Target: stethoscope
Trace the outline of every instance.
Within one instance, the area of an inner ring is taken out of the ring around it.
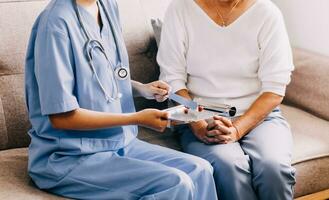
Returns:
[[[119,99],[123,96],[119,91],[119,87],[118,80],[125,80],[128,78],[129,74],[128,68],[123,66],[122,62],[123,58],[120,48],[118,40],[118,36],[115,32],[114,26],[112,22],[110,17],[105,8],[106,8],[102,0],[98,0],[100,6],[103,10],[110,25],[110,28],[117,48],[118,54],[119,65],[113,70],[114,63],[110,59],[107,55],[104,47],[102,43],[98,40],[92,39],[83,22],[79,10],[76,0],[73,0],[74,7],[79,23],[84,34],[87,40],[85,44],[86,57],[89,65],[95,77],[97,82],[105,96],[107,102],[112,102]],[[109,64],[111,69],[114,74],[114,78],[115,82],[113,90],[114,91],[112,96],[108,94],[100,80],[94,66],[92,52],[98,48],[104,55]]]

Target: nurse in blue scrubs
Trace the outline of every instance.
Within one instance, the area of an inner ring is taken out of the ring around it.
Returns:
[[[148,109],[135,113],[133,94],[162,101],[166,99],[169,89],[167,84],[159,81],[147,84],[142,84],[129,79],[128,57],[122,37],[117,5],[114,0],[52,0],[36,21],[32,31],[26,61],[26,99],[32,128],[29,132],[31,139],[29,150],[29,173],[36,185],[41,189],[66,197],[77,199],[176,199],[217,200],[215,187],[212,175],[213,170],[210,164],[202,159],[135,139],[138,131],[137,125],[148,127],[162,132],[168,124],[167,113],[158,110]]]

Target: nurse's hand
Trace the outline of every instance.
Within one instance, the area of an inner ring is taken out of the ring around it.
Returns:
[[[152,129],[157,131],[162,132],[165,130],[168,125],[169,121],[168,120],[168,113],[155,109],[145,109],[135,114],[136,120],[138,125]]]
[[[166,83],[162,81],[156,81],[147,84],[143,84],[143,88],[140,91],[140,93],[144,98],[149,99],[154,99],[158,102],[163,102],[166,100],[167,100],[169,92],[170,92],[170,86]]]

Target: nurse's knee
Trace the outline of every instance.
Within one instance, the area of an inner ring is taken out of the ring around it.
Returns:
[[[206,175],[214,176],[213,175],[214,170],[213,167],[208,161],[198,157],[197,156],[194,160],[194,162],[190,164],[193,166],[194,170],[195,171],[199,174]]]
[[[167,187],[177,191],[184,191],[189,194],[193,192],[194,188],[194,185],[192,179],[184,172],[177,169],[172,169],[167,172],[165,177],[161,180],[160,180],[163,184],[167,185]]]

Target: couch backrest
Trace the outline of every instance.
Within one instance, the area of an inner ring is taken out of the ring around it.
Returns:
[[[18,2],[14,0],[0,0],[0,83],[0,149],[20,147],[28,145],[29,141],[27,130],[29,126],[24,99],[24,58],[30,30],[34,20],[46,3],[45,1],[24,1]]]
[[[294,61],[296,69],[293,73],[292,80],[291,84],[288,86],[286,95],[285,99],[285,103],[294,105],[312,113],[324,119],[329,120],[329,57],[310,52],[305,50],[299,49],[294,49]]]
[[[0,97],[0,150],[11,148],[24,147],[29,144],[29,139],[27,132],[30,126],[26,111],[24,97],[24,61],[28,39],[32,25],[35,19],[49,1],[47,0],[0,0]],[[162,18],[170,0],[117,0],[119,5],[124,32],[125,40],[130,55],[131,69],[133,79],[143,82],[148,82],[157,79],[158,69],[155,61],[156,47],[150,22],[150,18]],[[147,102],[143,100],[136,100],[137,108],[142,108],[146,106],[156,106],[151,102]]]

